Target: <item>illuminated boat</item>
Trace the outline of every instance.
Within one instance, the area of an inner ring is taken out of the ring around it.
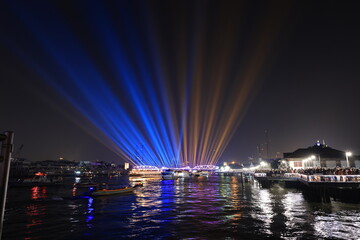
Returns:
[[[203,176],[208,177],[209,176],[209,172],[207,171],[198,171],[194,173],[194,176]]]
[[[126,188],[114,189],[107,189],[97,190],[91,193],[92,196],[102,196],[118,194],[125,193],[130,193],[134,191],[136,189],[133,187],[124,187]]]
[[[199,172],[200,176],[204,176],[208,177],[209,176],[209,172],[207,171],[201,171]]]
[[[131,193],[138,187],[142,186],[142,183],[140,183],[132,187],[127,187],[115,189],[106,189],[96,190],[90,193],[91,196],[103,196],[119,194]]]
[[[170,169],[167,169],[161,172],[161,176],[163,180],[167,180],[176,179],[177,177],[176,178],[175,173],[174,171]]]
[[[161,175],[161,169],[157,168],[159,167],[151,166],[136,166],[130,171],[129,176],[133,176],[150,177],[160,177]]]
[[[183,178],[190,177],[190,173],[188,171],[184,170],[176,170],[175,173],[175,177],[179,178]]]

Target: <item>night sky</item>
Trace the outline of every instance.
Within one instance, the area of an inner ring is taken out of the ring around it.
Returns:
[[[259,156],[258,147],[263,148],[262,157],[273,158],[277,155],[313,145],[319,140],[334,148],[359,154],[360,112],[359,108],[360,46],[360,18],[357,1],[113,1],[1,1],[0,6],[0,58],[1,100],[0,131],[14,131],[15,150],[23,144],[21,156],[30,160],[59,159],[123,162],[122,143],[114,144],[110,139],[124,139],[127,135],[113,135],[108,128],[98,127],[109,120],[98,115],[114,114],[111,119],[121,119],[114,110],[124,109],[139,128],[138,131],[146,135],[148,130],[144,127],[131,91],[132,87],[142,96],[140,106],[158,104],[159,114],[173,120],[170,125],[162,116],[154,120],[169,133],[172,123],[176,131],[166,136],[175,138],[172,148],[181,136],[183,145],[192,146],[194,141],[192,133],[203,125],[210,129],[207,137],[222,145],[219,149],[212,145],[199,147],[204,155],[214,152],[213,161],[245,161]],[[178,133],[184,107],[188,113],[183,135]],[[108,99],[104,85],[116,93],[117,99]],[[127,79],[126,69],[133,69],[135,81]],[[214,122],[207,122],[212,109],[218,117]],[[197,110],[205,117],[194,123]],[[110,107],[105,103],[116,101],[120,107]],[[190,146],[183,154],[189,156],[193,154]],[[225,128],[229,132],[220,140]],[[161,100],[167,95],[168,105]],[[197,142],[205,138],[195,135]],[[156,152],[156,147],[149,147],[150,151]],[[128,66],[120,71],[118,66]]]

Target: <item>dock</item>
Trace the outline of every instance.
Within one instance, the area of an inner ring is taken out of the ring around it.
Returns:
[[[270,187],[275,183],[283,183],[287,187],[292,187],[302,189],[305,195],[306,196],[316,201],[326,202],[330,202],[330,198],[333,198],[335,200],[339,200],[349,202],[360,202],[360,175],[308,175],[296,173],[287,173],[275,175],[270,175],[270,176],[265,173],[255,173],[253,178],[258,181],[261,186],[265,188]]]

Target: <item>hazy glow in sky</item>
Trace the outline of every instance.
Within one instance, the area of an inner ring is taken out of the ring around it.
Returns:
[[[350,8],[342,7],[309,5],[305,2],[225,2],[198,1],[194,2],[134,1],[93,1],[47,2],[9,1],[3,4],[1,20],[7,23],[3,28],[2,43],[6,48],[2,57],[4,79],[15,79],[15,83],[6,83],[15,93],[8,91],[1,97],[16,96],[22,100],[5,107],[9,113],[3,120],[2,126],[17,133],[14,139],[26,144],[23,150],[39,156],[38,152],[47,152],[47,158],[64,157],[70,159],[93,158],[103,160],[107,150],[90,142],[70,121],[64,119],[65,115],[114,153],[108,160],[122,159],[136,164],[176,166],[215,164],[220,161],[246,161],[250,157],[270,157],[314,144],[319,139],[336,148],[355,152],[360,146],[350,146],[359,126],[349,123],[360,118],[355,106],[359,99],[355,93],[356,48],[352,48],[359,37],[351,26],[357,17]],[[39,151],[29,138],[37,133],[37,141],[45,141],[46,148]],[[267,153],[256,151],[264,148],[266,129]],[[49,106],[32,99],[43,97]],[[26,121],[19,120],[22,115],[30,116]],[[32,114],[25,114],[28,108]]]

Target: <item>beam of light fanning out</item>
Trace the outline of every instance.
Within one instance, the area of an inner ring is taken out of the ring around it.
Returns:
[[[78,1],[71,4],[71,11],[66,15],[60,6],[47,1],[39,1],[28,3],[21,1],[9,1],[8,6],[21,20],[25,31],[31,33],[29,41],[38,47],[39,51],[28,50],[25,42],[8,43],[28,65],[63,97],[87,120],[88,124],[78,121],[88,132],[96,135],[99,140],[122,158],[136,165],[146,165],[176,167],[203,165],[215,165],[219,160],[244,115],[255,86],[279,29],[281,18],[276,15],[264,15],[262,21],[254,21],[257,31],[242,29],[242,24],[248,16],[241,8],[241,4],[234,6],[228,3],[210,3],[200,6],[200,2],[191,6],[187,3],[176,2],[164,3],[160,9],[155,3],[146,2],[118,1],[111,4],[98,1]],[[248,36],[247,32],[257,32]]]

